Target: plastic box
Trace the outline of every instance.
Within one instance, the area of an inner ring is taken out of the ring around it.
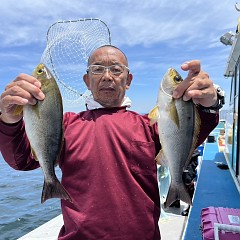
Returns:
[[[203,208],[201,212],[201,223],[203,240],[240,240],[240,209],[227,208],[219,207],[209,207],[207,208]],[[218,226],[222,226],[222,229],[216,229]],[[215,228],[215,235],[214,232],[214,225],[216,223]],[[219,236],[215,238],[217,234]]]

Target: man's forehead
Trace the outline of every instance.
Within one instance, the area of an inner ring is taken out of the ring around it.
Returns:
[[[115,61],[120,61],[126,63],[126,58],[124,54],[118,49],[114,47],[109,46],[106,46],[99,48],[94,51],[91,55],[89,59],[89,62],[98,61],[110,60]]]

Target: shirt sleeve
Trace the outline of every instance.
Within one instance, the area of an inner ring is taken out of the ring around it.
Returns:
[[[205,140],[207,137],[211,132],[217,125],[219,121],[219,113],[218,111],[214,113],[206,112],[201,110],[201,108],[197,107],[197,110],[199,114],[201,120],[199,136],[198,137],[198,141],[197,146],[201,145]]]
[[[13,168],[17,170],[31,170],[36,168],[39,167],[39,163],[33,159],[29,142],[25,132],[24,124],[23,120],[22,120],[17,123],[13,124],[7,124],[1,121],[0,122],[0,150],[3,157],[6,162]]]

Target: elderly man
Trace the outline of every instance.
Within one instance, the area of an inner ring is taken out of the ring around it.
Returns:
[[[79,113],[72,113],[68,112],[64,114],[64,144],[61,154],[59,165],[62,171],[62,184],[72,198],[72,202],[61,200],[64,223],[59,234],[59,239],[64,240],[72,239],[83,240],[91,239],[128,240],[160,240],[160,234],[158,223],[160,212],[160,205],[155,158],[161,147],[156,124],[150,127],[148,118],[125,108],[130,105],[130,101],[125,95],[126,90],[130,87],[133,77],[129,70],[127,58],[121,50],[113,46],[102,46],[94,51],[89,58],[87,72],[83,78],[88,88],[92,93],[93,98],[87,100],[87,110]],[[21,74],[7,86],[1,96],[0,105],[2,111],[0,123],[0,149],[4,158],[9,165],[16,169],[25,170],[31,170],[39,167],[39,163],[35,161],[30,153],[28,140],[25,133],[24,120],[21,116],[13,115],[16,105],[35,104],[39,100],[44,100],[40,82],[32,76]],[[218,122],[218,113],[211,113],[205,110],[217,103],[217,95],[212,82],[206,73],[200,70],[200,62],[195,60],[182,65],[183,70],[189,71],[189,75],[174,92],[174,97],[178,98],[184,95],[185,100],[191,99],[199,105],[198,110],[202,120],[201,130],[198,144],[202,143]]]

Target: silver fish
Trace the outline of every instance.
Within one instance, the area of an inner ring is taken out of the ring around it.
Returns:
[[[32,153],[34,157],[39,163],[43,171],[44,177],[44,181],[41,200],[42,203],[51,198],[60,198],[71,201],[71,198],[57,178],[55,172],[55,165],[58,159],[63,143],[63,108],[61,95],[57,84],[51,73],[44,64],[39,63],[32,75],[41,82],[41,90],[45,95],[45,99],[42,101],[38,101],[36,105],[25,105],[23,108],[23,114],[27,136],[30,142]]]
[[[170,67],[164,76],[161,82],[157,100],[157,105],[149,114],[150,124],[157,122],[158,124],[159,136],[162,148],[157,157],[156,158],[158,164],[165,166],[169,166],[171,181],[166,200],[164,204],[165,208],[169,207],[173,202],[180,199],[190,205],[192,204],[191,197],[187,191],[182,179],[183,172],[190,161],[193,152],[196,147],[198,134],[200,127],[200,118],[195,108],[195,104],[190,100],[184,102],[182,98],[178,99],[174,99],[172,96],[173,92],[177,85],[181,83],[183,80],[179,73],[174,69]]]

